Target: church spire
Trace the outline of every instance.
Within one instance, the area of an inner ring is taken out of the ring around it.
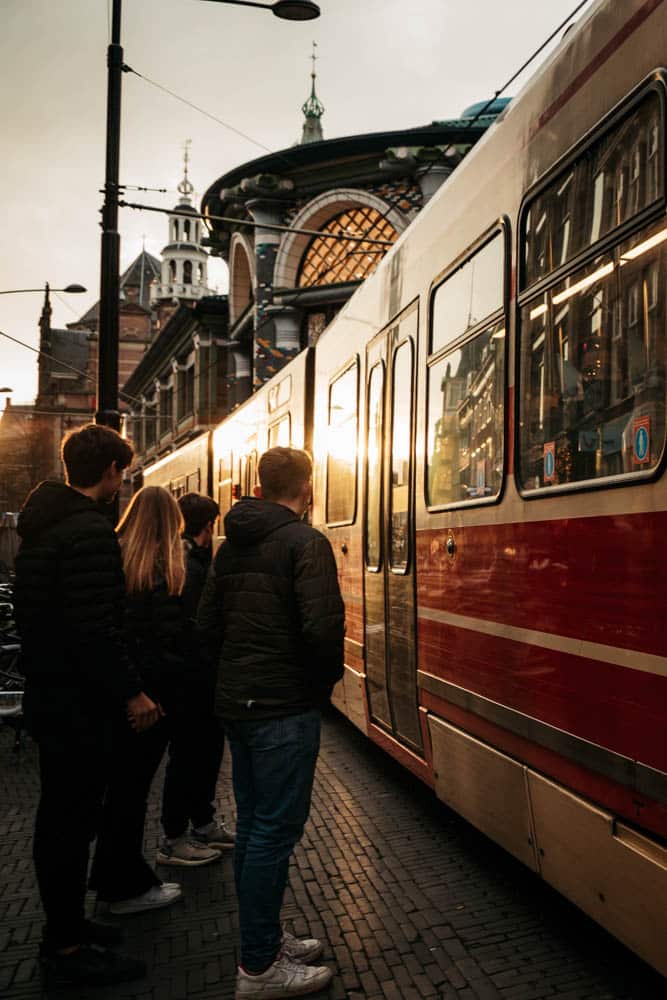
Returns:
[[[311,94],[302,107],[302,111],[305,117],[300,145],[317,141],[322,141],[324,137],[320,120],[325,110],[316,93],[316,72],[315,65],[317,57],[316,53],[317,43],[313,41],[313,49],[311,57],[312,63],[311,80],[312,78]]]
[[[191,205],[190,195],[194,192],[194,188],[188,177],[189,151],[189,146],[192,140],[186,139],[184,145],[184,177],[177,187],[177,189],[181,195],[181,203]]]

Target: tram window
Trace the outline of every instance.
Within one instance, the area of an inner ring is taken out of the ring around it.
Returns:
[[[428,376],[427,483],[427,505],[433,507],[497,496],[502,486],[504,451],[505,320],[499,320],[455,350],[447,353],[430,366]]]
[[[352,523],[355,517],[356,501],[358,411],[358,362],[354,362],[330,385],[329,396],[326,519],[329,524]]]
[[[246,457],[245,480],[245,496],[253,496],[253,491],[257,481],[257,452],[254,448]]]
[[[396,351],[393,362],[392,425],[392,441],[390,483],[391,520],[390,561],[393,572],[406,572],[410,558],[409,543],[410,484],[412,428],[412,343],[406,340]]]
[[[270,413],[282,406],[289,401],[291,394],[292,380],[291,375],[289,375],[280,381],[277,386],[272,387],[269,392],[268,403],[268,409]]]
[[[201,488],[201,477],[200,470],[197,470],[187,476],[186,488],[186,492],[199,492]]]
[[[185,477],[180,477],[170,483],[170,491],[176,500],[177,499],[185,494],[186,490],[186,481]]]
[[[291,442],[291,418],[289,412],[268,427],[268,448],[279,446],[289,447]]]
[[[231,453],[227,452],[220,458],[218,468],[218,503],[222,516],[231,508],[232,496],[232,458]]]
[[[380,569],[382,552],[381,537],[382,528],[381,511],[382,478],[383,414],[384,370],[382,363],[378,363],[373,368],[370,375],[368,394],[368,433],[366,479],[366,563],[369,569],[377,571]]]
[[[432,303],[431,354],[436,353],[478,325],[501,308],[503,304],[504,270],[504,240],[503,233],[499,232],[457,270],[452,273],[436,291]]]
[[[523,219],[523,288],[528,286],[564,264],[661,197],[664,189],[662,118],[661,103],[657,93],[651,92],[633,110],[587,148],[582,156],[557,176],[532,202]]]
[[[521,311],[519,479],[524,489],[529,490],[650,472],[659,462],[665,443],[666,348],[664,335],[667,274],[667,221],[664,217],[656,224],[640,231],[608,253],[596,257],[543,294],[524,304]]]

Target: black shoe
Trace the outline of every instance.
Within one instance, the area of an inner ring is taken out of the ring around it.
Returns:
[[[67,955],[41,953],[41,961],[46,984],[51,987],[78,986],[103,986],[137,979],[146,975],[146,966],[143,961],[133,959],[113,951],[82,945],[79,949]]]
[[[120,944],[124,941],[125,937],[124,931],[121,927],[114,925],[91,920],[85,920],[82,929],[82,943],[88,945],[93,945],[104,948],[109,948]]]

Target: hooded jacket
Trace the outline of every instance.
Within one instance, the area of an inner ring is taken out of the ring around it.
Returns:
[[[198,623],[204,648],[219,664],[216,709],[223,718],[239,719],[279,717],[322,706],[329,700],[334,683],[343,675],[344,607],[340,594],[335,560],[328,540],[284,506],[264,500],[243,497],[224,518],[226,539],[217,552],[199,607]]]
[[[140,679],[129,660],[122,637],[124,606],[124,581],[120,549],[110,521],[94,501],[63,483],[46,481],[37,486],[29,496],[19,516],[18,530],[22,542],[16,560],[15,604],[17,625],[22,641],[22,668],[26,677],[24,712],[29,726],[35,735],[67,723],[78,728],[90,727],[120,708],[123,702],[141,691]]]

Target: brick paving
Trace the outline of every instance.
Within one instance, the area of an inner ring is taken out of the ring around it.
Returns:
[[[325,943],[324,961],[336,970],[330,989],[314,996],[322,1000],[421,1000],[425,998],[487,1000],[665,1000],[667,983],[526,869],[442,805],[337,714],[326,718],[311,819],[293,862],[284,916],[293,933],[321,937]],[[231,1000],[237,955],[237,917],[230,855],[215,865],[193,870],[163,869],[165,878],[183,881],[187,898],[168,909],[125,918],[128,953],[146,958],[150,974],[143,980],[115,988],[54,993],[42,989],[36,957],[42,919],[31,861],[31,828],[38,791],[35,747],[29,741],[17,757],[11,750],[13,734],[4,726],[0,730],[0,995],[13,1000],[44,1000],[53,995],[80,1000]],[[159,838],[158,799],[153,795],[147,826],[147,852],[154,855]],[[227,757],[218,788],[222,814],[234,819]]]

